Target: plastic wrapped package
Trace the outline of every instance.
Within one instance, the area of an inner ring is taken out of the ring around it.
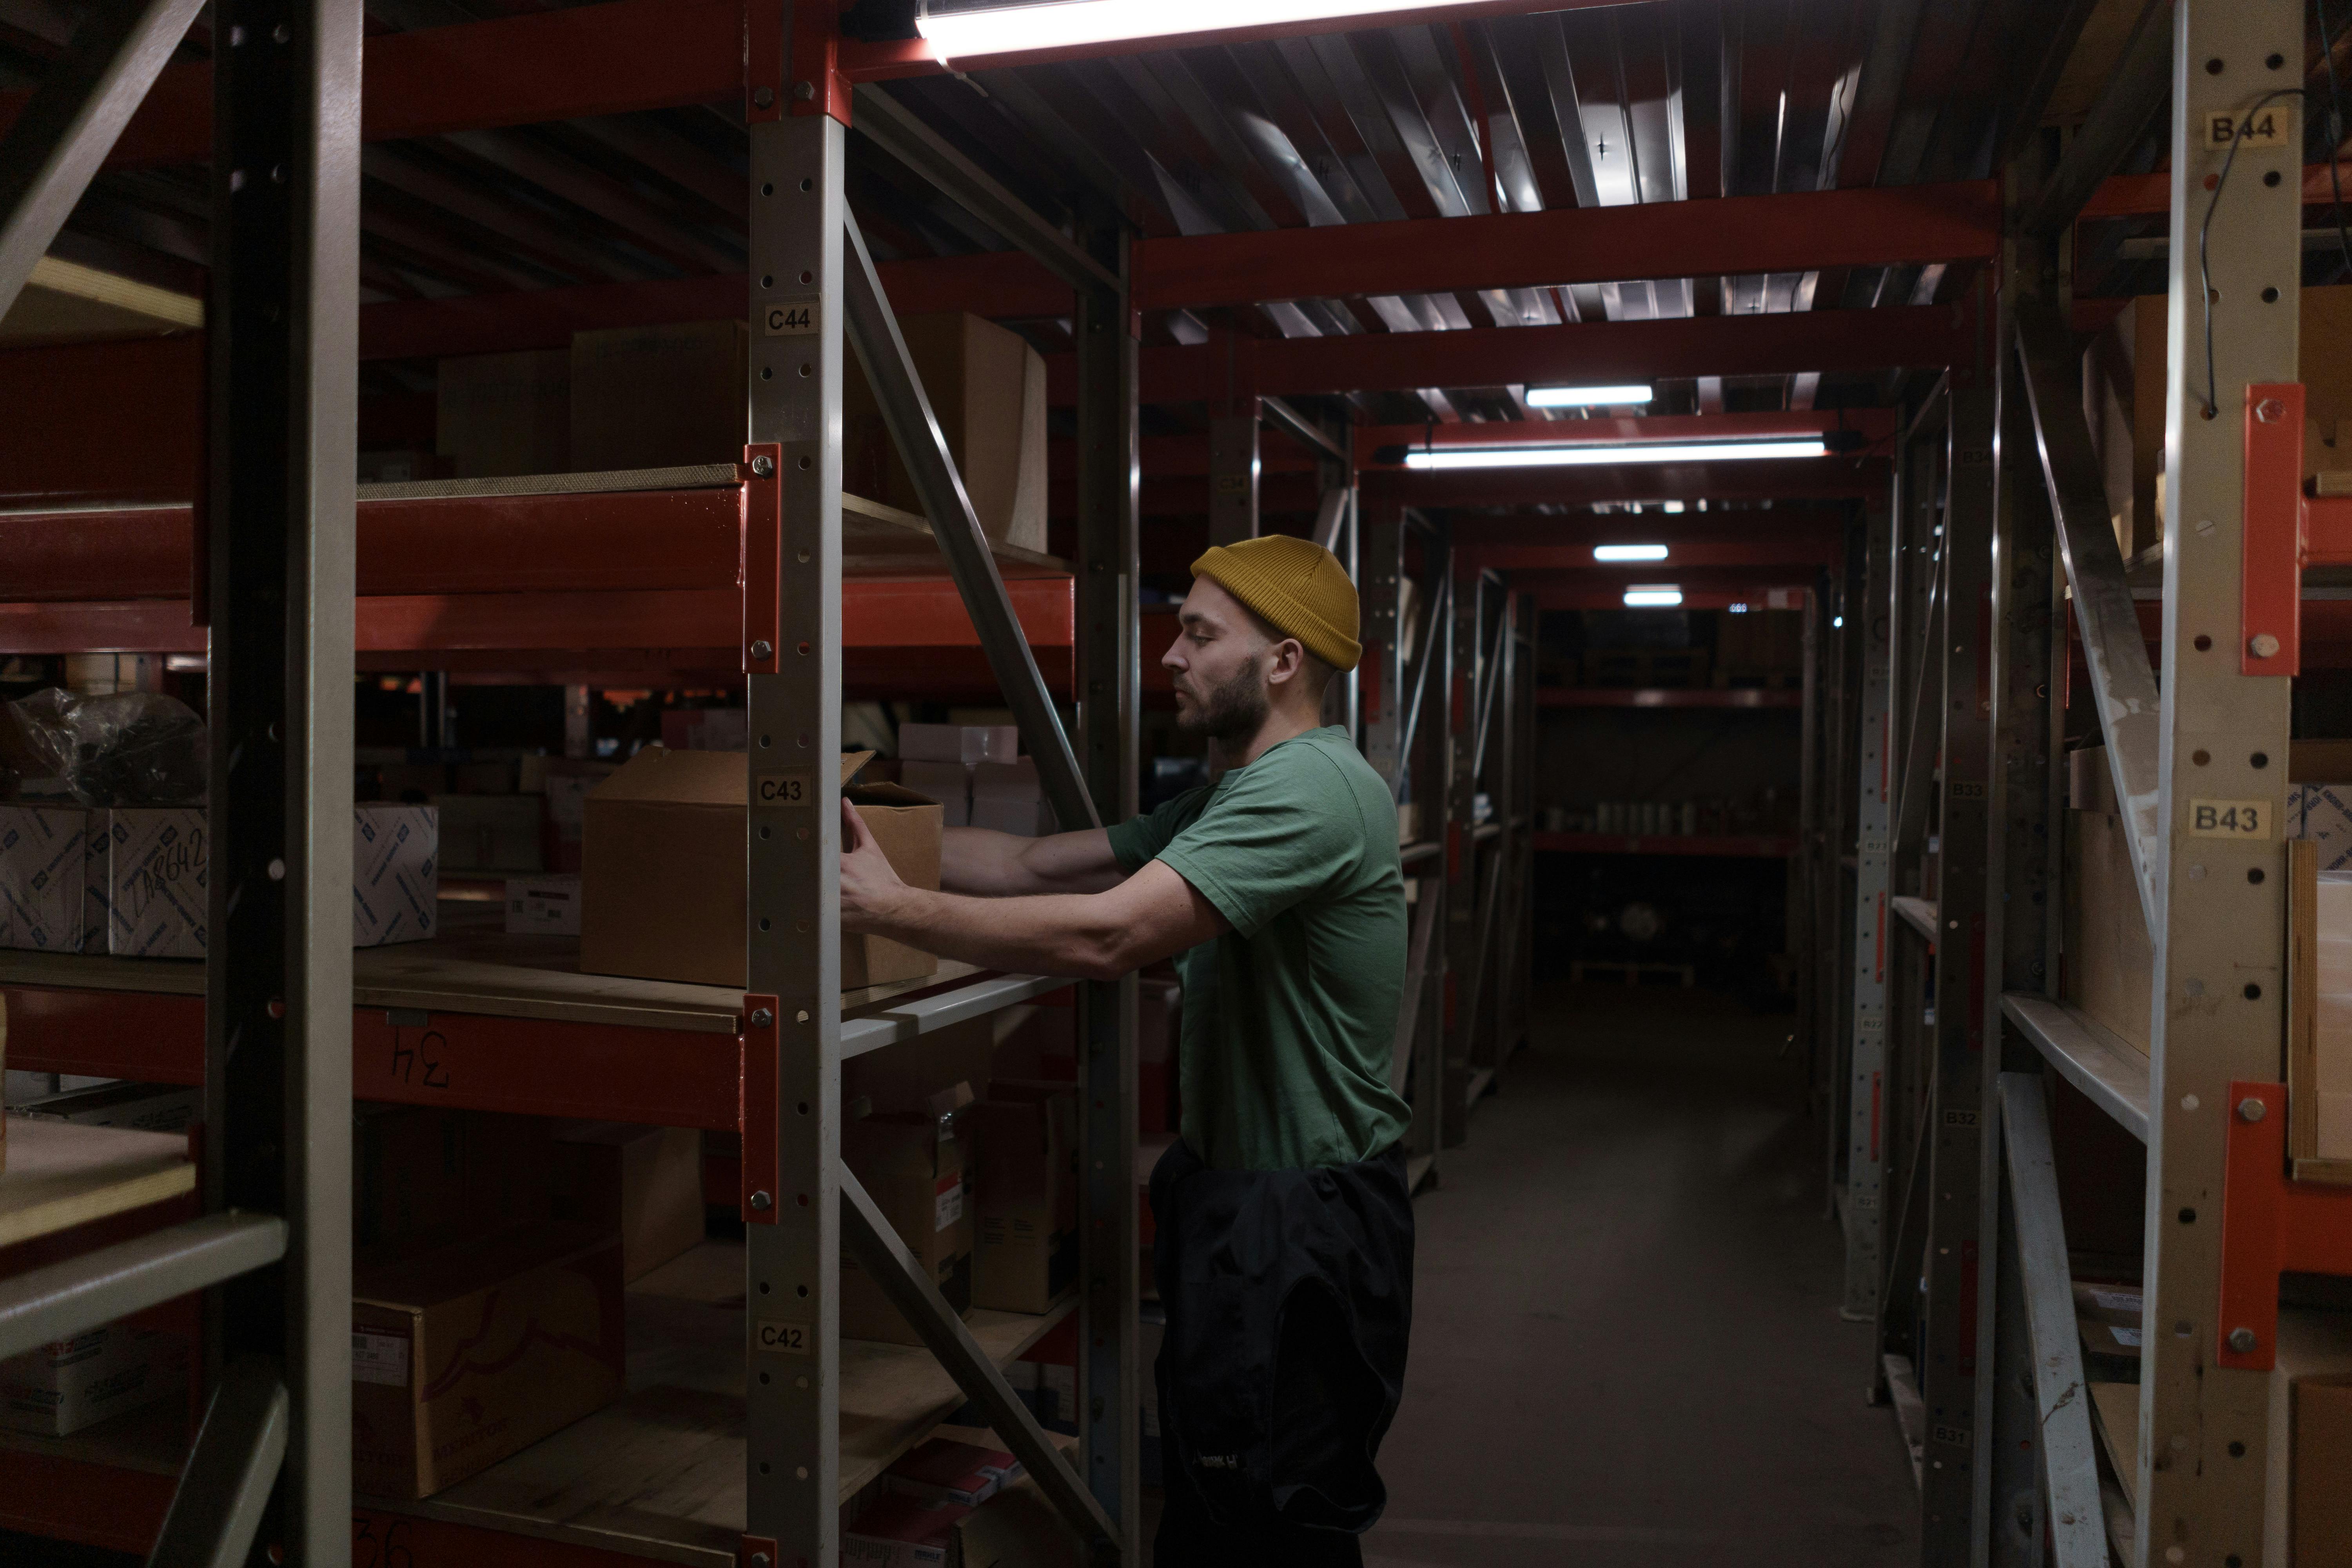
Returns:
[[[16,702],[0,704],[0,766],[25,779],[60,779],[79,804],[96,807],[184,805],[203,801],[209,766],[205,721],[184,703],[158,692],[131,692],[83,698],[53,687]]]
[[[2315,909],[2317,993],[2316,1021],[2317,1155],[2322,1158],[2352,1159],[2352,871],[2325,871],[2318,874]]]

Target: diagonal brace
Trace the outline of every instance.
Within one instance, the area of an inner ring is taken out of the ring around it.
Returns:
[[[913,364],[857,223],[845,212],[845,328],[896,447],[900,453],[996,679],[1019,723],[1024,742],[1037,763],[1041,784],[1065,832],[1101,826],[1071,745],[1010,601],[996,563]]]
[[[0,142],[0,315],[5,317],[200,9],[201,0],[111,0],[90,10]]]
[[[2039,1074],[2004,1073],[2000,1076],[2003,1149],[2032,1363],[2048,1517],[2043,1523],[2056,1568],[2106,1568],[2108,1551],[2094,1436],[2088,1416],[2089,1390],[2080,1355],[2077,1323],[2042,1080]]]
[[[2045,305],[2021,302],[2016,310],[2017,342],[2060,548],[2073,597],[2145,920],[2151,933],[2162,931],[2167,860],[2158,818],[2161,728],[2158,689],[2106,508],[2105,483],[2083,413],[2077,362],[2067,324]]]
[[[150,1556],[148,1568],[244,1568],[284,1461],[290,1423],[289,1397],[273,1360],[246,1356],[232,1363],[223,1373]]]
[[[1411,1059],[1421,1020],[1421,1002],[1429,970],[1437,907],[1441,901],[1424,883],[1422,897],[1417,900],[1410,942],[1408,967],[1392,1043],[1390,1084],[1392,1090],[1402,1095],[1408,1081]]]
[[[1119,1531],[1010,1387],[996,1364],[979,1346],[846,1164],[838,1167],[843,1243],[968,1396],[980,1405],[998,1436],[1023,1464],[1059,1514],[1090,1547],[1097,1563],[1114,1552]]]
[[[1412,758],[1423,697],[1441,647],[1440,637],[1452,635],[1445,626],[1452,615],[1453,576],[1447,572],[1423,626],[1418,670],[1412,681],[1412,689],[1402,731],[1397,754],[1399,760],[1396,776],[1391,782],[1392,794],[1401,797],[1412,773]]]

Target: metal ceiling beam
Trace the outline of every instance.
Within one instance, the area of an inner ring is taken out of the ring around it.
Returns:
[[[2024,214],[2023,227],[2028,235],[2053,237],[2071,225],[2168,101],[2172,79],[2173,8],[2170,0],[2147,0],[2114,71],[2053,171],[2049,174]]]
[[[1276,396],[1262,396],[1259,400],[1264,422],[1285,432],[1313,451],[1320,452],[1341,464],[1350,463],[1350,455],[1346,446],[1295,407]]]
[[[1354,430],[1356,461],[1360,468],[1393,470],[1402,465],[1377,457],[1385,448],[1454,450],[1512,447],[1747,440],[1845,434],[1875,445],[1889,441],[1896,430],[1896,411],[1881,407],[1845,410],[1606,417],[1575,420],[1491,421],[1435,426],[1364,426]]]
[[[0,316],[5,316],[36,265],[47,250],[180,40],[198,8],[199,0],[118,0],[92,10],[79,25],[65,52],[56,59],[0,140]]]

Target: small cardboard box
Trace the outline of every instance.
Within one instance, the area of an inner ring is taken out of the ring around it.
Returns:
[[[362,1494],[412,1500],[425,1498],[488,1467],[617,1398],[623,1391],[625,1344],[619,1237],[578,1226],[548,1224],[520,1228],[417,1253],[388,1250],[354,1260],[352,1331],[353,1482]]]
[[[563,757],[527,756],[520,761],[518,787],[520,794],[540,795],[544,803],[541,823],[543,868],[550,873],[576,876],[581,865],[586,796],[598,782],[616,771],[616,763]]]
[[[75,805],[47,805],[0,804],[0,947],[69,952],[106,951],[106,894],[103,815]]]
[[[963,1115],[976,1155],[973,1194],[978,1220],[972,1271],[972,1302],[975,1307],[1031,1313],[1045,1313],[1076,1278],[1076,1097],[1066,1084],[999,1080],[990,1086],[990,1098],[974,1105]]]
[[[748,378],[748,323],[739,317],[724,320],[575,331],[571,344],[569,444],[572,469],[589,472],[740,461],[749,433],[744,399]]]
[[[935,1436],[900,1458],[884,1475],[885,1489],[889,1494],[908,1498],[926,1510],[951,1506],[976,1508],[1024,1473],[1023,1465],[1008,1451]]]
[[[545,807],[541,796],[519,795],[442,795],[433,800],[439,816],[440,851],[442,868],[451,873],[536,872],[542,869],[541,821]]]
[[[577,875],[509,878],[505,886],[505,930],[508,934],[564,935],[575,937],[580,934],[581,879]]]
[[[2278,1317],[2274,1368],[2270,1375],[2263,1562],[2265,1568],[2352,1568],[2352,1499],[2342,1480],[2352,1468],[2352,1314],[2283,1307]]]
[[[900,316],[899,331],[976,516],[988,538],[1036,552],[1046,548],[1047,442],[1045,364],[1041,355],[1019,335],[993,322],[958,311]],[[843,376],[843,489],[919,515],[923,509],[858,362],[846,361]],[[738,375],[734,392],[740,406],[742,378]]]
[[[960,725],[906,722],[898,727],[898,752],[906,760],[967,764],[984,763],[1010,763],[1019,757],[1019,732],[1017,725]]]
[[[120,1413],[184,1393],[188,1371],[188,1342],[184,1334],[152,1324],[144,1315],[110,1323],[0,1363],[0,1426],[52,1436],[65,1436]]]
[[[570,433],[572,421],[571,353],[558,349],[444,358],[436,365],[436,451],[451,461],[459,479],[562,473],[570,470]]]
[[[354,807],[353,913],[355,947],[379,946],[433,938],[437,930],[437,897],[440,859],[439,817],[432,806],[409,804],[366,804]]]
[[[842,1129],[843,1159],[952,1308],[966,1314],[971,1307],[973,1222],[967,1198],[967,1152],[958,1127],[973,1099],[966,1083],[937,1094],[926,1111],[869,1117],[848,1122]],[[845,1253],[840,1265],[840,1332],[844,1337],[911,1344],[923,1342],[854,1258]]]
[[[588,795],[583,847],[581,965],[582,971],[739,987],[745,984],[747,762],[740,752],[677,752],[648,746]],[[939,886],[942,814],[938,804],[898,785],[849,785],[872,752],[844,753],[839,763],[845,792],[903,881],[931,889]],[[937,972],[937,958],[884,938],[844,933],[840,950],[840,984],[845,989],[926,976]]]
[[[908,758],[898,763],[898,782],[906,788],[936,800],[941,805],[943,826],[971,826],[971,764]]]
[[[701,1176],[701,1137],[698,1130],[610,1122],[574,1122],[559,1125],[553,1132],[552,1213],[556,1218],[617,1232],[621,1236],[623,1280],[634,1281],[701,1242],[706,1230]]]
[[[946,1568],[950,1562],[950,1529],[971,1510],[958,1504],[927,1507],[911,1498],[885,1491],[843,1531],[840,1556],[843,1568]]]

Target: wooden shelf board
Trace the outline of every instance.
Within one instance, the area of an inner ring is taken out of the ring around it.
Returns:
[[[732,1568],[746,1515],[744,1252],[740,1243],[710,1241],[638,1282],[628,1291],[628,1393],[624,1400],[425,1500],[360,1500],[366,1506],[709,1568]],[[845,1340],[840,1357],[840,1496],[845,1501],[931,1433],[965,1398],[928,1351],[916,1347]],[[975,1338],[1001,1366],[1017,1359],[1076,1309],[1073,1300],[1043,1316],[976,1310],[966,1321]]]
[[[1890,900],[1892,910],[1902,921],[1932,944],[1937,940],[1939,917],[1936,901],[1915,897],[1896,896]]]
[[[193,1192],[196,1175],[184,1136],[8,1116],[5,1122],[6,1166],[0,1173],[0,1248]]]

